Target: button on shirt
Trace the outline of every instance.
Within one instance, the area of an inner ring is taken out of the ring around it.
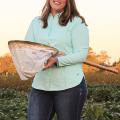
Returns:
[[[76,16],[73,20],[68,22],[69,23],[65,26],[61,26],[59,23],[59,18],[61,14],[62,13],[58,13],[54,16],[50,13],[48,17],[48,24],[47,28],[42,28],[43,23],[41,19],[40,21],[40,16],[37,16],[33,18],[29,26],[25,36],[25,40],[40,43],[51,46],[56,48],[60,51],[64,52],[66,54],[63,56],[58,56],[57,59],[57,66],[55,65],[43,71],[43,70],[38,72],[35,76],[32,83],[32,87],[37,89],[49,91],[57,91],[66,89],[74,87],[79,84],[80,84],[84,75],[82,67],[82,63],[86,60],[88,54],[89,42],[89,31],[87,26],[83,23],[81,18]]]

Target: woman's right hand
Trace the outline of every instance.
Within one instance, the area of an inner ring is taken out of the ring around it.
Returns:
[[[60,51],[58,54],[53,56],[48,59],[46,64],[43,65],[45,66],[43,70],[45,70],[51,67],[57,62],[54,58],[56,57],[65,55],[65,53]]]

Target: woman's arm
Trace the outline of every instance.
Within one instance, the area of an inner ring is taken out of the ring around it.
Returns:
[[[76,21],[74,27],[73,25],[72,34],[72,38],[73,52],[69,54],[62,56],[60,56],[56,57],[57,61],[57,67],[66,66],[66,65],[70,65],[78,63],[83,62],[86,60],[88,52],[89,46],[89,31],[87,27],[84,23],[81,23],[81,19],[79,17]]]

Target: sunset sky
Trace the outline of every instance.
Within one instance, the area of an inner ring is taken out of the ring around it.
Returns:
[[[119,57],[120,59],[120,13],[119,15],[120,7],[119,9],[120,4],[120,0],[76,0],[77,6],[78,9],[81,15],[85,18],[89,28],[90,34],[90,47],[92,47],[95,52],[98,53],[102,50],[103,50],[107,51],[109,56],[111,57],[110,61],[113,62],[114,60],[118,60]],[[41,11],[42,8],[46,0],[0,0],[0,50],[0,55],[2,55],[8,52],[9,52],[7,42],[10,40],[20,40],[24,39],[25,34],[32,19],[36,16],[40,15]]]

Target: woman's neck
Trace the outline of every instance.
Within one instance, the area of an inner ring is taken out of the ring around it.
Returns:
[[[55,11],[57,10],[51,9],[51,13],[54,17],[57,13],[60,13],[64,10]]]

